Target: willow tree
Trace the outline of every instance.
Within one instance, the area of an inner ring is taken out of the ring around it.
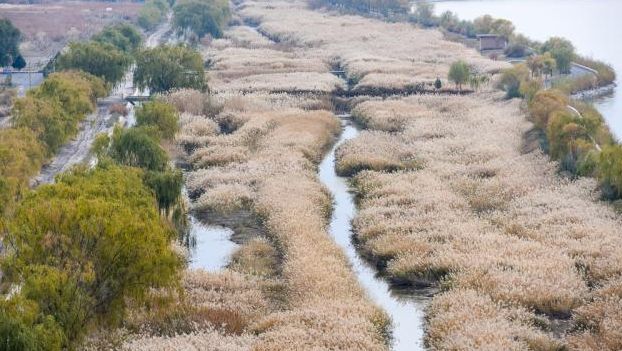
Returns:
[[[231,16],[229,5],[229,1],[225,0],[179,0],[174,8],[173,25],[181,32],[189,30],[195,33],[200,39],[208,34],[217,38],[222,36],[223,30],[227,24]]]
[[[177,284],[181,265],[179,258],[170,245],[176,234],[158,213],[154,196],[143,183],[141,170],[111,166],[105,169],[79,170],[58,176],[56,184],[43,185],[24,199],[18,208],[3,239],[7,251],[1,263],[5,281],[20,285],[19,296],[36,303],[42,316],[51,316],[62,332],[65,348],[76,344],[89,329],[106,325],[115,326],[122,320],[128,299],[139,302],[148,300],[150,289],[172,287]],[[5,340],[6,335],[0,335],[1,340]]]
[[[125,72],[131,61],[128,55],[109,42],[101,42],[93,41],[91,42],[74,42],[69,45],[69,50],[61,55],[57,61],[57,68],[62,70],[71,69],[79,69],[99,77],[111,84],[117,84],[123,77]],[[126,41],[122,44],[117,41],[116,45],[131,46],[129,39],[122,36],[119,38],[106,38],[110,40],[122,40]],[[97,40],[104,40],[103,36]]]
[[[179,128],[178,124],[179,118],[179,113],[174,106],[159,100],[156,100],[145,103],[135,111],[137,126],[155,126],[160,131],[161,135],[164,139],[172,139]]]
[[[207,86],[205,79],[204,62],[200,54],[195,50],[183,45],[172,46],[168,45],[164,45],[151,49],[146,49],[139,52],[136,59],[136,68],[134,72],[134,83],[141,89],[148,88],[152,94],[156,93],[169,91],[176,88],[188,88],[200,90],[205,90]]]

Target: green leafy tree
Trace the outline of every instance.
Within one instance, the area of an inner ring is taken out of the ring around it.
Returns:
[[[565,74],[570,73],[571,66],[573,58],[575,54],[575,49],[571,42],[565,38],[557,37],[552,37],[544,43],[541,47],[541,52],[544,53],[549,52],[552,58],[554,58],[556,62],[557,68],[560,72]]]
[[[437,90],[442,88],[442,83],[439,77],[437,77],[435,81],[434,85]]]
[[[168,12],[170,8],[168,1],[164,0],[148,0],[144,3],[148,6],[154,6],[160,10],[160,12],[164,14]]]
[[[19,44],[22,38],[21,32],[12,23],[9,19],[5,18],[0,18],[0,38],[2,38],[0,41],[0,66],[6,66],[12,64],[14,59],[19,55]]]
[[[137,17],[137,24],[141,27],[146,30],[150,30],[154,28],[162,19],[164,15],[159,8],[151,4],[145,3],[138,12]]]
[[[22,55],[20,54],[18,54],[11,66],[19,71],[22,69],[26,67],[26,62]]]
[[[136,127],[127,129],[116,128],[113,134],[109,154],[112,159],[119,164],[128,166],[137,167],[152,171],[165,171],[167,167],[168,158],[166,153],[160,145],[159,140],[159,132],[157,128],[153,127]]]
[[[457,90],[461,91],[463,85],[469,81],[470,73],[470,67],[463,61],[459,60],[452,63],[449,70],[448,79],[456,84]]]
[[[61,351],[63,342],[63,334],[61,329],[52,316],[41,314],[39,307],[36,302],[23,298],[19,292],[10,297],[0,299],[0,341],[1,339],[0,349],[7,351],[21,351],[25,350],[42,351]]]
[[[171,208],[179,201],[181,194],[181,190],[183,183],[183,176],[180,171],[168,169],[168,170],[161,172],[154,172],[150,171],[145,173],[144,183],[153,190],[157,200],[159,209],[167,214],[169,213]]]
[[[75,42],[70,44],[68,51],[60,56],[57,61],[57,68],[62,70],[73,69],[79,69],[99,77],[112,84],[116,84],[123,78],[124,74],[130,63],[130,58],[111,44],[106,42]]]
[[[155,126],[160,131],[161,135],[164,139],[170,139],[174,138],[175,134],[178,130],[179,113],[174,106],[159,100],[156,100],[145,103],[135,111],[137,126]]]
[[[415,19],[418,24],[424,27],[430,27],[436,25],[436,19],[434,16],[434,4],[429,2],[423,1],[417,1],[414,13]]]
[[[28,180],[39,171],[44,159],[44,149],[39,142],[35,133],[29,129],[23,128],[7,128],[0,131],[0,217],[6,217],[8,213],[12,210],[16,200],[21,192],[28,188]],[[0,219],[0,232],[2,229],[2,222]]]
[[[142,37],[135,27],[127,23],[104,27],[99,33],[92,37],[93,41],[101,43],[107,43],[111,44],[124,53],[129,54],[139,48],[142,41]]]
[[[130,298],[137,302],[146,301],[152,288],[162,288],[175,286],[179,278],[180,261],[169,245],[176,235],[169,225],[160,218],[155,206],[155,199],[142,180],[142,170],[111,166],[105,169],[78,170],[60,175],[55,184],[44,185],[25,198],[18,208],[3,239],[7,248],[6,255],[2,260],[2,269],[7,281],[21,286],[21,293],[25,299],[38,302],[41,314],[53,317],[63,331],[64,347],[70,348],[78,343],[90,328],[101,325],[117,326],[124,314],[126,301]]]
[[[74,120],[64,111],[60,102],[56,99],[44,99],[36,98],[32,95],[15,101],[12,114],[14,127],[28,128],[36,134],[38,139],[46,146],[46,154],[51,155],[57,152],[61,145],[69,139],[69,137],[77,132],[77,126]]]
[[[134,72],[134,83],[141,89],[149,88],[152,94],[168,91],[177,88],[189,88],[201,90],[205,90],[207,86],[205,79],[204,64],[202,57],[198,52],[188,47],[181,45],[174,46],[164,45],[151,49],[145,49],[138,54],[136,61],[136,68]]]
[[[102,81],[98,78],[85,73],[74,71],[52,73],[39,87],[30,90],[25,98],[17,99],[14,104],[12,113],[14,126],[27,128],[33,131],[45,146],[48,155],[54,154],[62,144],[75,135],[78,129],[78,123],[88,114],[95,111],[95,99],[106,95],[107,93]]]
[[[622,197],[622,147],[618,144],[604,146],[598,158],[598,176],[599,182],[605,196],[611,199],[617,199]]]
[[[217,38],[222,36],[222,31],[231,17],[228,0],[180,0],[174,8],[173,25],[181,32],[189,30],[197,34],[200,39],[207,34]]]

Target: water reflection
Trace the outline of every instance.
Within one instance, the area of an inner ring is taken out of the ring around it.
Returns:
[[[423,337],[424,309],[429,298],[419,291],[393,289],[383,278],[378,275],[376,268],[367,263],[357,252],[352,240],[352,232],[351,219],[357,214],[353,196],[349,190],[348,179],[337,176],[335,169],[335,151],[344,141],[356,137],[358,130],[348,121],[348,115],[341,116],[344,128],[339,140],[320,165],[319,172],[320,179],[332,193],[334,201],[334,210],[329,230],[337,243],[342,247],[351,263],[354,271],[360,282],[374,302],[391,316],[393,323],[393,351],[405,351],[424,350]]]

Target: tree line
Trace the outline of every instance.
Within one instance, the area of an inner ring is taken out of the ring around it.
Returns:
[[[50,74],[39,87],[29,91],[26,97],[16,100],[13,111],[13,127],[0,131],[0,223],[4,252],[0,262],[1,277],[0,294],[0,348],[7,351],[28,350],[58,351],[77,348],[91,330],[119,326],[129,305],[138,306],[152,302],[154,291],[177,288],[183,263],[170,245],[186,221],[180,196],[183,179],[181,173],[172,168],[160,141],[173,138],[177,130],[179,114],[174,107],[157,100],[145,103],[136,110],[137,126],[127,129],[116,127],[111,136],[103,134],[96,138],[92,149],[99,159],[96,168],[77,167],[56,177],[54,184],[43,185],[35,190],[30,190],[30,178],[40,171],[42,164],[56,153],[61,145],[77,134],[79,122],[95,110],[97,99],[108,95],[108,89],[124,74],[111,58],[110,51],[129,57],[136,54],[141,70],[137,82],[155,91],[164,91],[182,86],[205,86],[202,60],[197,52],[184,46],[164,46],[149,50],[139,50],[140,38],[132,27],[120,25],[106,28],[90,42],[71,46],[59,59],[58,67],[65,70]],[[164,69],[179,73],[170,79],[158,80],[152,76],[161,74]],[[156,62],[140,61],[141,54],[154,58]]]
[[[498,87],[506,92],[506,98],[524,98],[528,107],[529,114],[535,128],[541,136],[543,150],[559,163],[560,170],[566,172],[572,176],[588,176],[597,178],[604,198],[612,200],[622,198],[622,148],[612,135],[603,118],[594,107],[586,103],[572,100],[568,97],[568,93],[557,89],[545,89],[540,75],[550,73],[551,68],[546,65],[547,56],[531,59],[525,64],[521,63],[503,71],[498,82]]]
[[[26,66],[26,62],[19,50],[19,45],[23,37],[21,31],[13,25],[9,19],[5,18],[0,18],[0,38],[3,38],[0,42],[0,67],[11,65],[14,68],[20,70]]]
[[[448,32],[457,34],[466,38],[474,39],[478,34],[496,34],[505,38],[509,43],[503,53],[508,57],[520,58],[545,55],[555,60],[555,64],[551,66],[551,75],[556,71],[562,74],[569,74],[574,61],[597,71],[596,80],[590,81],[573,82],[571,90],[577,91],[612,84],[615,80],[615,72],[611,66],[602,62],[579,55],[571,42],[565,38],[553,37],[543,43],[531,39],[515,31],[515,27],[511,21],[505,19],[495,18],[489,15],[480,16],[472,21],[459,19],[457,15],[450,11],[446,11],[437,17],[434,13],[434,3],[419,1],[410,17],[410,21],[424,27],[438,27]],[[563,83],[569,86],[568,80]]]

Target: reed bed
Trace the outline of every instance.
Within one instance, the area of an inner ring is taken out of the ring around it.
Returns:
[[[328,63],[320,59],[307,56],[308,52],[292,46],[283,47],[278,45],[259,33],[253,28],[246,26],[235,26],[226,33],[227,39],[214,41],[209,48],[205,48],[204,53],[210,63],[210,70],[208,74],[212,90],[216,92],[227,92],[236,91],[255,92],[286,91],[329,92],[339,88],[343,88],[343,83],[330,72],[330,67]]]
[[[563,345],[590,345],[585,336],[596,338],[611,338],[609,327],[621,333],[620,324],[608,322],[615,316],[608,314],[596,316],[593,312],[606,304],[612,308],[619,300],[594,299],[591,289],[619,276],[622,272],[622,237],[618,234],[622,222],[610,207],[596,200],[593,181],[589,179],[569,180],[558,178],[555,166],[539,151],[521,154],[522,136],[532,127],[520,112],[516,101],[502,101],[499,95],[489,93],[465,97],[421,96],[381,101],[362,102],[354,110],[354,116],[370,129],[392,130],[390,147],[384,135],[372,130],[345,144],[338,153],[338,167],[345,167],[354,158],[375,148],[381,156],[387,147],[400,150],[419,160],[423,168],[416,171],[395,171],[389,168],[358,173],[352,181],[360,198],[360,211],[354,222],[357,237],[364,251],[380,265],[386,265],[389,276],[396,282],[414,284],[440,284],[447,292],[435,297],[428,313],[428,342],[432,350],[549,350]],[[552,327],[547,318],[568,318],[573,314],[577,321],[582,318],[601,328],[592,328],[580,337],[572,333],[568,340],[558,340],[542,331]]]
[[[349,268],[347,259],[325,230],[331,209],[331,199],[317,179],[316,168],[322,156],[340,129],[339,123],[331,112],[324,110],[305,110],[311,101],[292,96],[288,104],[265,106],[264,95],[247,94],[243,96],[223,97],[223,111],[212,119],[217,120],[223,115],[233,115],[244,123],[230,134],[206,135],[207,143],[191,152],[190,158],[195,170],[189,174],[188,183],[189,192],[198,195],[193,208],[198,211],[221,211],[233,213],[240,209],[251,210],[262,218],[267,233],[278,249],[282,259],[279,272],[286,283],[282,294],[287,306],[279,312],[268,314],[253,326],[258,338],[252,343],[253,350],[305,350],[328,349],[353,350],[385,350],[382,332],[389,321],[367,298]],[[182,133],[181,138],[200,137],[204,135],[186,135]],[[184,126],[183,131],[192,132]]]
[[[355,16],[346,16],[309,10],[306,3],[301,1],[245,1],[240,7],[240,15],[248,20],[259,24],[259,31],[280,42],[295,45],[309,57],[318,58],[332,65],[338,65],[344,69],[349,80],[355,83],[354,90],[370,88],[404,89],[409,86],[421,84],[431,87],[438,76],[442,79],[445,86],[450,84],[445,80],[451,63],[457,59],[462,59],[470,65],[476,73],[494,73],[510,64],[483,58],[479,53],[460,44],[443,40],[441,33],[435,30],[423,30],[406,23],[392,23]]]

